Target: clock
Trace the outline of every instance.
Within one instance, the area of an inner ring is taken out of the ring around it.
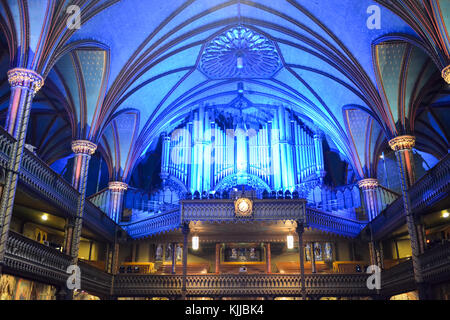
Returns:
[[[252,202],[250,199],[244,198],[240,198],[235,201],[235,213],[236,217],[251,217],[252,211]]]

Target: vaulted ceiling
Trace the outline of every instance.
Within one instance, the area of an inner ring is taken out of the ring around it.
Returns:
[[[0,101],[3,111],[7,108],[9,96],[5,73],[10,67],[19,66],[33,68],[46,76],[46,84],[33,104],[30,134],[28,140],[45,160],[51,162],[70,153],[70,140],[84,138],[100,143],[99,149],[108,163],[111,178],[127,181],[136,163],[163,131],[172,129],[200,104],[216,105],[223,109],[241,96],[258,112],[269,105],[285,104],[307,122],[324,131],[329,141],[353,167],[359,177],[374,176],[377,155],[389,139],[399,134],[412,133],[418,137],[418,147],[440,158],[447,152],[449,142],[448,122],[445,118],[450,104],[447,85],[440,76],[441,69],[449,63],[448,21],[450,16],[448,0],[405,0],[394,6],[391,1],[341,0],[170,0],[74,1],[81,6],[81,26],[79,30],[66,28],[64,18],[69,1],[39,0],[8,0],[1,3],[3,35],[1,41],[9,50],[0,50]],[[367,9],[374,5],[380,7],[381,29],[370,29],[366,24],[372,13]],[[22,48],[24,34],[28,34],[27,51]],[[242,58],[242,68],[237,68],[236,57]],[[21,19],[28,21],[28,25],[20,24]]]

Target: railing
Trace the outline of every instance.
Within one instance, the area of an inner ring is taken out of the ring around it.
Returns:
[[[416,213],[432,205],[447,196],[448,198],[450,182],[450,155],[448,155],[431,169],[408,190],[411,203],[411,210]],[[405,223],[406,219],[404,211],[403,200],[401,196],[375,218],[371,223],[374,234],[374,238],[377,240],[382,238]]]
[[[190,275],[186,277],[186,296],[259,296],[263,295],[294,296],[301,296],[301,277],[297,275],[280,274],[218,275],[205,275]],[[116,275],[114,285],[114,295],[119,296],[181,296],[182,276],[176,275]],[[315,275],[305,275],[305,286],[307,295],[369,296],[377,293],[369,290],[366,285],[368,275],[362,274],[317,274]]]
[[[383,295],[390,296],[405,292],[412,291],[416,289],[416,285],[414,279],[412,260],[408,260],[394,266],[387,270],[383,270],[381,274],[381,291]]]
[[[161,233],[177,229],[181,226],[180,213],[179,209],[175,209],[175,210],[163,213],[164,214],[157,215],[141,221],[127,224],[122,224],[122,228],[127,232],[129,236],[133,238],[137,238],[146,236],[150,236]]]
[[[95,294],[99,294],[103,296],[109,296],[112,284],[113,279],[112,275],[101,270],[82,261],[79,261],[78,264],[80,268],[81,272],[81,290],[83,290]]]
[[[438,282],[442,282],[450,280],[450,241],[447,242],[433,246],[433,247],[426,250],[420,257],[421,267],[423,271],[424,281],[431,283]]]
[[[71,258],[68,256],[54,249],[39,243],[14,232],[10,231],[6,247],[5,262],[5,269],[12,271],[12,272],[30,276],[41,281],[45,281],[51,284],[58,284],[63,283],[67,280],[68,274],[66,274],[67,267],[71,264]]]
[[[366,223],[341,217],[313,208],[307,207],[306,210],[306,217],[307,225],[310,227],[337,234],[352,237],[357,237],[363,228],[365,227]]]
[[[0,162],[2,166],[6,167],[12,150],[13,145],[15,141],[1,126],[0,128]]]

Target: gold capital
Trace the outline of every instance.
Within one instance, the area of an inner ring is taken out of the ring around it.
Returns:
[[[397,151],[408,149],[412,149],[415,145],[415,138],[414,136],[406,135],[402,135],[404,136],[399,136],[394,138],[389,141],[389,146],[390,146],[392,150]]]
[[[72,141],[72,151],[76,154],[85,154],[90,155],[94,154],[97,148],[97,145],[87,140],[74,140],[76,141]]]
[[[38,74],[34,71],[22,68],[15,68],[7,71],[8,80],[11,87],[19,86],[28,88],[32,90],[35,94],[41,89],[44,84],[44,78]]]
[[[113,191],[116,192],[126,191],[128,187],[128,186],[125,182],[117,181],[112,181],[108,183],[108,188]]]
[[[450,83],[450,65],[449,65],[443,69],[442,72],[442,77],[449,85]]]
[[[378,180],[373,178],[368,178],[358,181],[358,185],[360,189],[364,190],[368,190],[377,188],[379,185]]]

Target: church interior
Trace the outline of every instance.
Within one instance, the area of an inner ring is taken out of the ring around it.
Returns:
[[[0,300],[450,300],[450,1],[446,0],[168,0],[4,0],[0,2]]]

